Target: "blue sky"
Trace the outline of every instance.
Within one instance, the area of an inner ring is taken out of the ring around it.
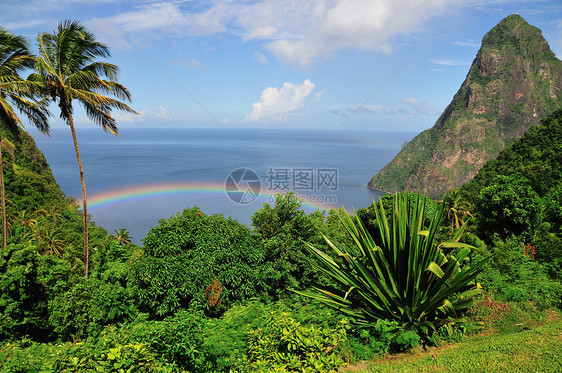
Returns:
[[[333,0],[223,0],[207,1],[33,0],[29,1],[1,0],[0,5],[0,24],[13,33],[26,36],[34,48],[37,33],[50,32],[64,19],[79,20],[110,48],[113,57],[108,61],[121,67],[119,81],[130,89],[133,96],[132,106],[142,115],[136,116],[115,112],[120,128],[143,127],[217,127],[343,129],[419,131],[431,127],[450,101],[464,79],[485,33],[507,15],[518,13],[531,24],[538,27],[558,57],[562,57],[562,5],[559,1]],[[76,110],[76,119],[79,126],[92,127],[82,111]],[[53,127],[62,126],[55,109],[52,105]]]

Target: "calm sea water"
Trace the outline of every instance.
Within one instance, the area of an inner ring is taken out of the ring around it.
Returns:
[[[228,130],[230,135],[219,129],[121,129],[119,138],[105,133],[100,129],[78,129],[78,139],[84,165],[90,213],[97,224],[111,232],[120,228],[128,228],[136,243],[140,242],[150,227],[157,225],[159,219],[165,218],[188,207],[197,206],[205,213],[222,213],[246,224],[250,223],[252,213],[271,200],[272,193],[292,190],[303,197],[306,211],[329,206],[345,207],[349,209],[365,207],[379,198],[380,193],[365,188],[368,180],[398,153],[403,143],[414,137],[416,133],[392,132],[341,131],[330,136],[332,132],[319,130],[271,130],[237,129]],[[67,128],[53,129],[50,138],[36,133],[32,133],[39,148],[43,151],[62,190],[68,195],[80,199],[81,193],[77,163],[70,133]],[[233,193],[232,179],[240,191],[257,192],[257,197],[250,193],[239,204],[241,193]],[[231,173],[238,169],[247,169],[251,171],[234,173],[228,186],[229,195],[225,189],[225,182]]]

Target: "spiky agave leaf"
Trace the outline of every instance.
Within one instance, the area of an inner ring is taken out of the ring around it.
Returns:
[[[412,201],[406,194],[397,194],[393,199],[392,210],[389,217],[381,201],[376,206],[375,211],[381,240],[380,245],[376,244],[359,218],[346,214],[339,219],[359,250],[359,255],[355,257],[344,248],[339,248],[326,238],[329,246],[342,261],[308,244],[307,249],[319,260],[319,268],[339,284],[333,289],[316,288],[312,291],[298,293],[320,301],[352,317],[359,323],[370,323],[382,318],[397,321],[405,326],[418,328],[430,332],[440,322],[453,317],[470,306],[475,295],[479,293],[481,288],[475,281],[477,275],[483,268],[485,259],[471,266],[467,262],[473,247],[459,242],[460,234],[454,237],[454,242],[435,244],[435,238],[443,212],[443,205],[429,220],[429,226],[425,227],[426,210],[425,199],[418,198]],[[457,254],[445,253],[445,249],[458,249]]]

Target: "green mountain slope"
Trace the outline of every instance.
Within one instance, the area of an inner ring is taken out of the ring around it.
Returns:
[[[562,109],[556,111],[543,120],[540,126],[533,127],[511,146],[503,150],[496,159],[490,160],[482,167],[474,178],[465,184],[461,188],[469,198],[471,202],[475,201],[480,191],[491,183],[496,176],[518,174],[528,179],[532,188],[541,197],[551,193],[562,185]]]
[[[530,25],[518,15],[509,15],[483,37],[481,46],[465,80],[451,102],[432,128],[421,133],[406,145],[396,157],[370,180],[369,187],[389,192],[418,190],[425,191],[432,197],[442,196],[447,190],[461,185],[471,179],[487,161],[496,157],[500,151],[520,137],[532,126],[539,124],[540,119],[562,106],[562,63],[554,54],[538,28]]]
[[[61,191],[43,154],[36,146],[34,140],[27,132],[20,130],[20,134],[19,139],[15,138],[3,125],[0,125],[0,130],[2,139],[6,139],[14,146],[13,154],[4,146],[3,153],[6,193],[7,203],[6,208],[9,216],[15,217],[22,210],[34,211],[41,207],[54,201],[60,201],[64,199],[64,195]]]

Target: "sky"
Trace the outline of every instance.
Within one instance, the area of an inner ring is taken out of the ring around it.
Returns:
[[[397,131],[419,132],[432,126],[464,80],[485,33],[508,15],[516,13],[541,30],[557,57],[562,58],[562,3],[558,1],[412,0],[218,0],[212,1],[38,0],[0,0],[0,24],[9,31],[27,38],[34,52],[37,34],[52,31],[65,19],[79,21],[110,49],[112,57],[106,61],[120,66],[119,82],[129,88],[133,97],[131,105],[140,115],[113,112],[120,128],[180,127],[215,128],[266,128]],[[76,110],[75,121],[79,127],[94,127],[82,111]],[[64,127],[53,104],[51,127]]]

